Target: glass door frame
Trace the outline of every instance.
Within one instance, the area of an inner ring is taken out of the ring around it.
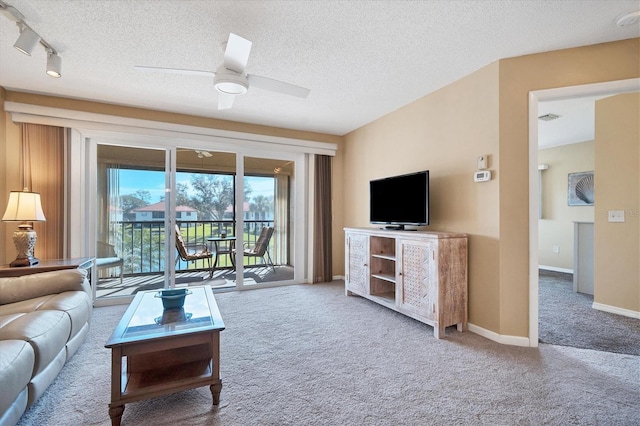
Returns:
[[[300,283],[304,282],[307,270],[306,257],[306,247],[308,223],[307,179],[306,170],[307,156],[301,153],[249,150],[237,150],[236,155],[236,205],[244,206],[245,157],[270,159],[294,162],[294,181],[291,187],[290,196],[294,205],[293,236],[291,243],[291,252],[294,257],[294,275],[292,280],[277,281],[248,285],[244,285],[244,257],[241,249],[237,251],[236,264],[236,286],[237,290],[263,288]],[[236,229],[244,229],[244,221],[243,208],[236,209]],[[235,247],[243,247],[242,233],[237,232]]]
[[[91,216],[83,225],[86,235],[83,252],[95,255],[97,225],[96,220],[96,204],[97,148],[98,144],[116,145],[144,149],[158,149],[165,150],[165,191],[167,192],[165,214],[165,235],[169,236],[165,241],[165,263],[168,267],[164,285],[168,288],[175,279],[175,267],[172,257],[172,250],[175,245],[175,236],[172,230],[176,223],[173,207],[176,201],[176,184],[175,180],[177,149],[186,147],[211,151],[233,152],[236,156],[235,186],[236,204],[242,206],[244,202],[244,157],[254,157],[290,161],[294,161],[294,175],[297,179],[292,185],[291,195],[295,204],[293,226],[294,239],[291,244],[295,267],[294,279],[247,286],[243,285],[243,255],[238,252],[235,289],[260,288],[301,283],[305,282],[308,272],[309,211],[308,188],[310,179],[308,175],[309,154],[297,150],[287,151],[267,151],[263,148],[254,146],[239,146],[228,140],[220,144],[210,141],[153,135],[143,135],[96,131],[80,132],[72,136],[72,158],[83,158],[86,165],[81,173],[86,183],[84,188],[72,192],[72,198],[76,196],[77,201],[71,204],[80,204]],[[125,303],[133,297],[115,297],[105,301],[95,298],[95,282],[92,282],[95,306]],[[236,229],[243,229],[244,225],[243,209],[236,209]],[[236,247],[242,247],[242,236],[237,234]],[[96,271],[93,267],[92,277],[96,277]]]

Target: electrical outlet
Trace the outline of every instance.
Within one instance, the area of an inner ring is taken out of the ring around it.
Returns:
[[[560,250],[559,246],[558,245],[554,245],[553,248],[553,252],[554,254],[558,254]]]
[[[621,210],[616,210],[618,211],[608,211],[608,222],[616,222],[620,223],[621,222],[625,222],[625,211]]]

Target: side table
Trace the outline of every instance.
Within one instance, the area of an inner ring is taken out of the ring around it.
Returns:
[[[85,257],[83,258],[60,259],[40,260],[39,264],[31,266],[19,267],[11,267],[7,265],[0,266],[0,278],[9,277],[16,277],[44,272],[68,269],[91,269],[95,258],[89,257]]]

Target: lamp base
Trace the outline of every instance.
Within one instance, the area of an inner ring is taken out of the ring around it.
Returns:
[[[37,239],[37,233],[27,224],[23,224],[14,233],[13,238],[14,244],[18,252],[16,259],[10,264],[10,267],[26,267],[38,264],[40,260],[33,256],[35,246]]]
[[[27,258],[17,258],[13,261],[10,263],[10,267],[27,267],[39,264],[39,259],[38,259],[34,257]]]

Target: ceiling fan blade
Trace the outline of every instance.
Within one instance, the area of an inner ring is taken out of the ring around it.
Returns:
[[[226,109],[230,109],[232,106],[236,95],[228,94],[220,92],[218,94],[218,108],[219,110]]]
[[[306,98],[309,94],[311,90],[302,87],[265,77],[254,75],[247,75],[247,78],[251,87],[255,87],[301,98]]]
[[[162,67],[140,66],[133,66],[136,70],[144,72],[157,72],[169,74],[192,75],[205,76],[210,77],[215,76],[215,72],[211,71],[195,70],[186,69],[166,68]]]
[[[244,70],[247,64],[252,45],[252,42],[230,32],[224,55],[224,64],[225,68],[232,70],[238,73],[244,73]]]

